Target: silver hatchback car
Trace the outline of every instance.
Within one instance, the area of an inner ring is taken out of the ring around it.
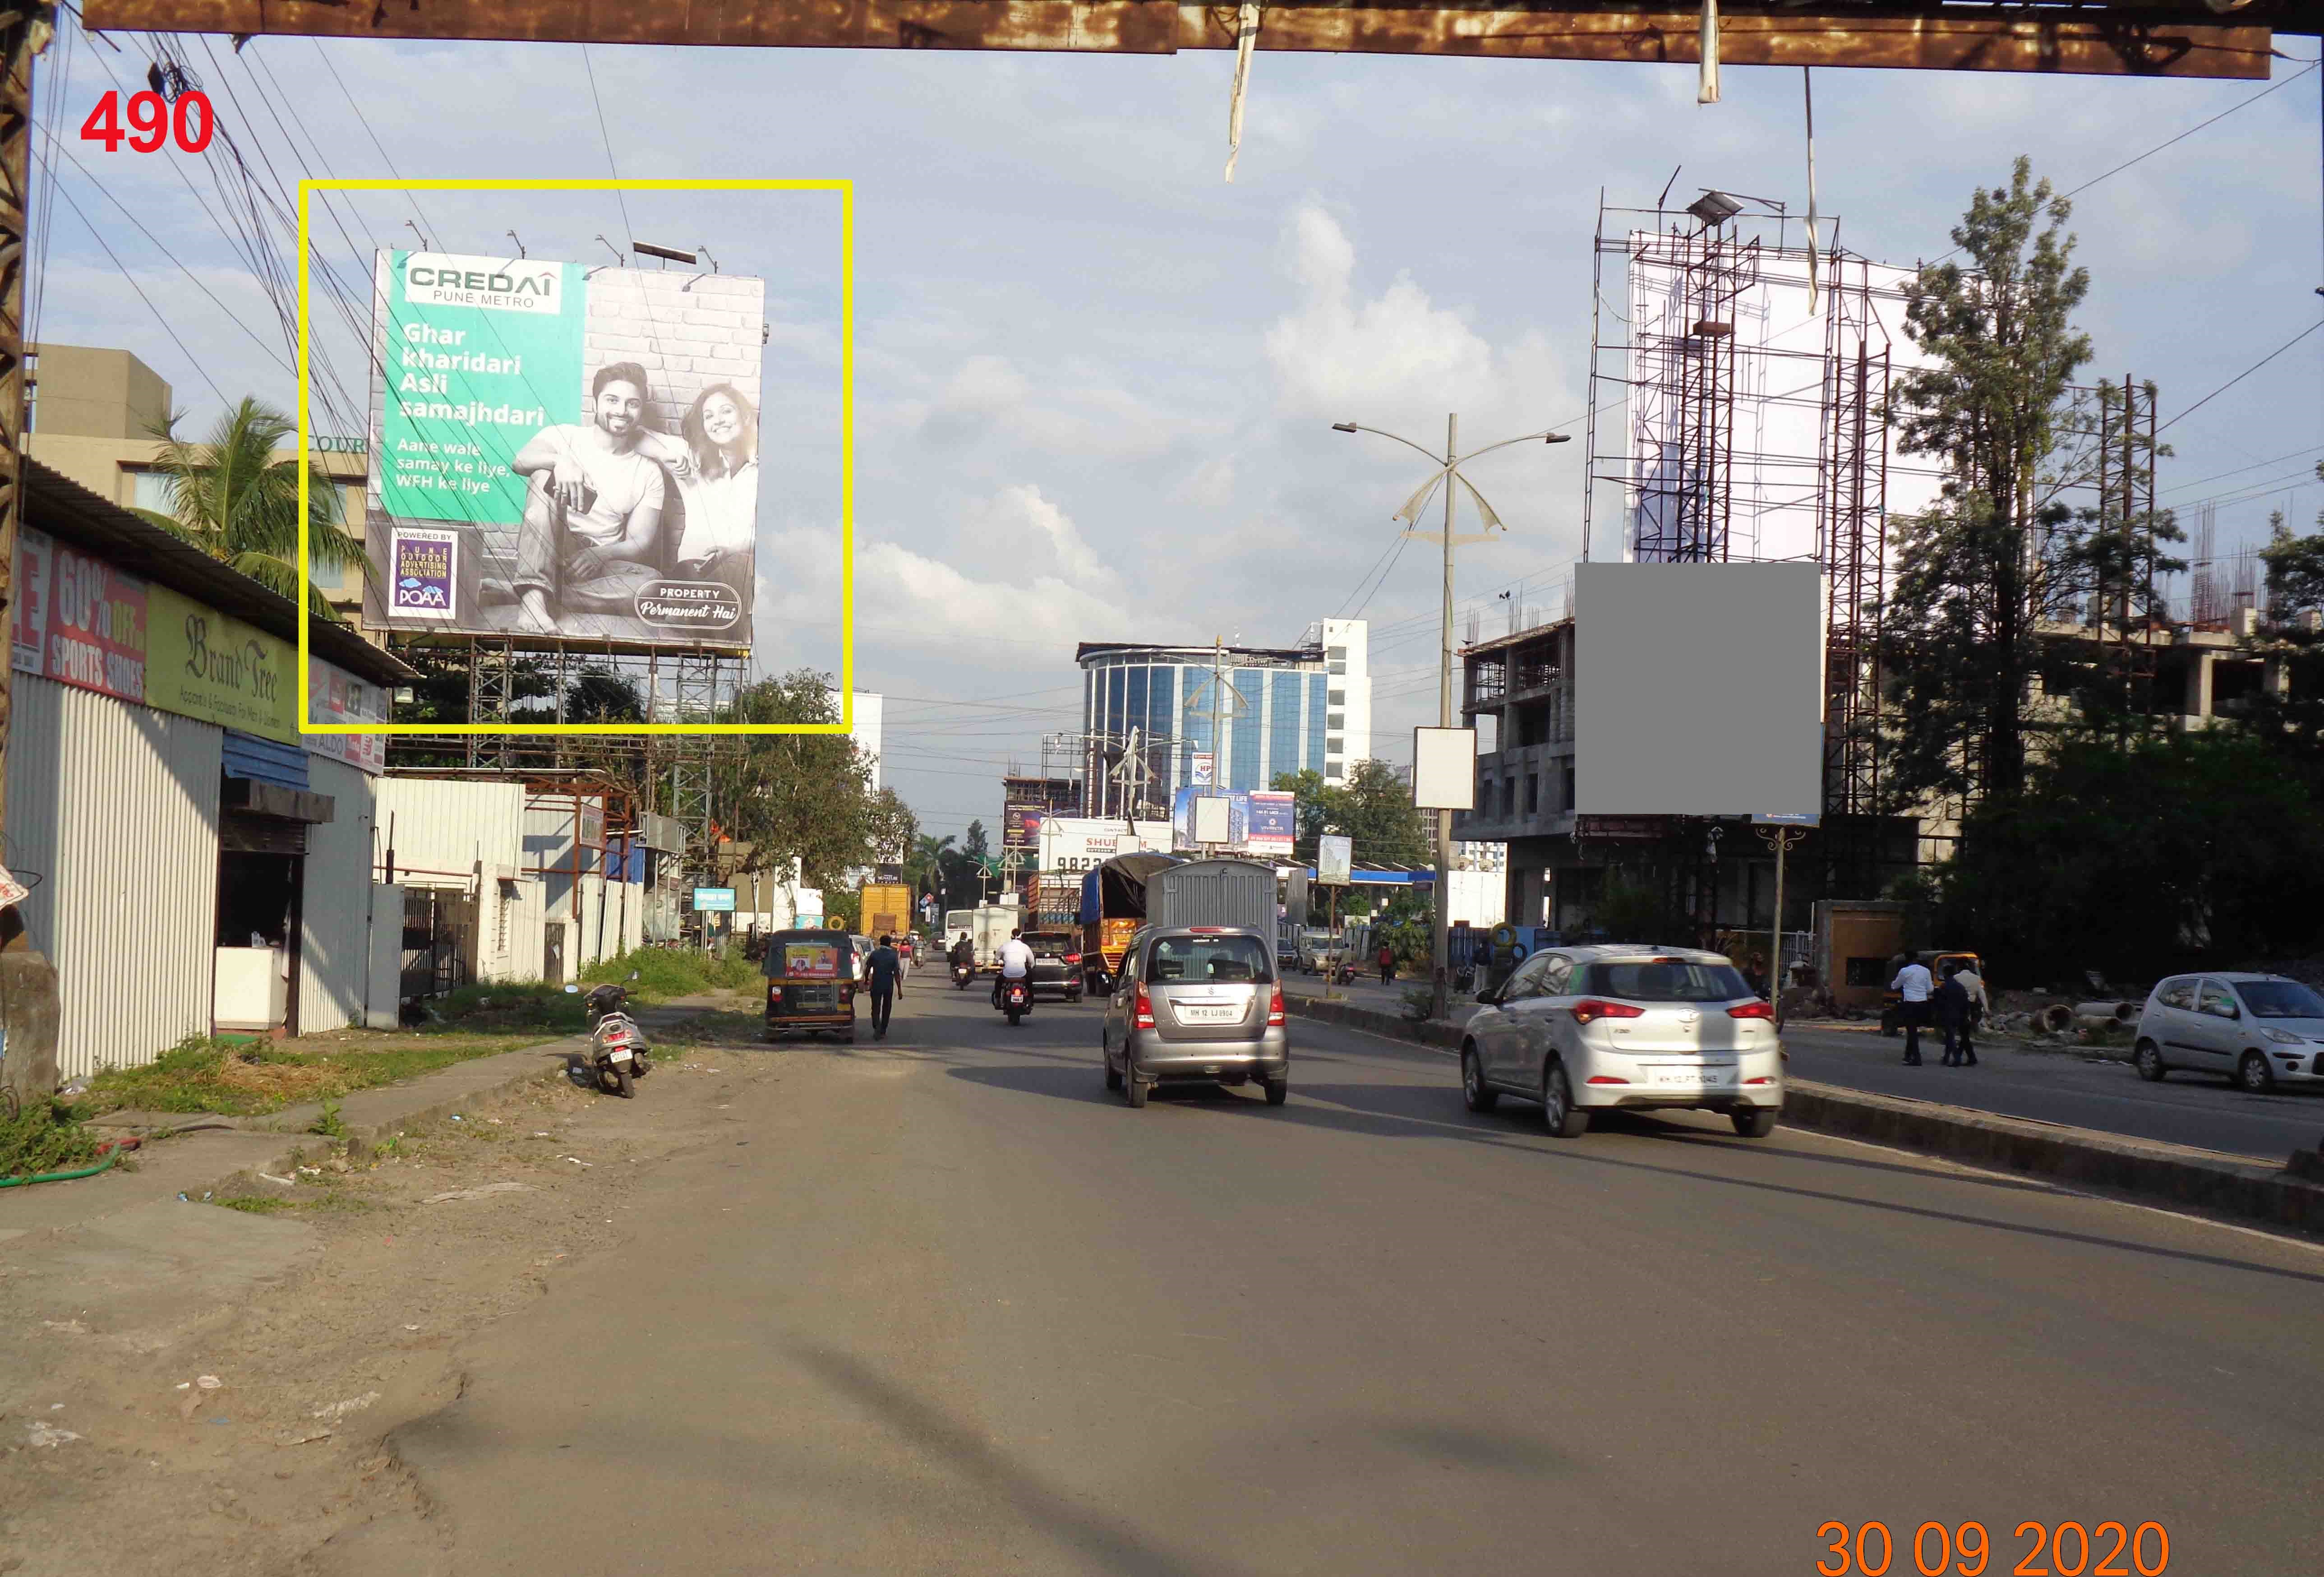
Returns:
[[[2280,1084],[2313,1085],[2324,1082],[2324,1000],[2310,987],[2285,977],[2246,973],[2219,972],[2166,978],[2152,991],[2138,1024],[2133,1059],[2142,1078],[2158,1082],[2174,1068],[2221,1074],[2252,1093],[2264,1093]]]
[[[1696,1109],[1724,1112],[1744,1137],[1766,1138],[1775,1128],[1784,1096],[1782,1055],[1769,1005],[1752,991],[1728,958],[1713,953],[1627,945],[1548,949],[1526,961],[1499,988],[1479,993],[1484,1006],[1467,1023],[1461,1056],[1464,1100],[1471,1111],[1490,1111],[1504,1093],[1539,1102],[1551,1133],[1571,1139],[1588,1130],[1591,1110]]]
[[[1155,1083],[1206,1082],[1237,1086],[1259,1079],[1269,1105],[1282,1105],[1287,1097],[1289,1053],[1285,1006],[1272,938],[1250,928],[1157,926],[1139,931],[1128,948],[1101,1025],[1106,1088],[1123,1092],[1130,1107],[1143,1107]]]

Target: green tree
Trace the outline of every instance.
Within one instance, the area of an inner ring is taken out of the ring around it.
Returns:
[[[954,835],[946,835],[940,838],[919,834],[915,837],[912,849],[905,862],[905,878],[916,894],[938,890],[941,875],[943,857],[955,841]]]
[[[846,872],[878,863],[878,839],[895,835],[894,814],[871,788],[869,765],[853,740],[844,734],[742,735],[742,748],[714,758],[712,787],[715,815],[724,833],[750,851],[738,870],[783,870],[797,858],[807,885],[832,891]],[[755,723],[837,723],[840,711],[828,676],[805,669],[746,686],[726,715],[733,721]]]
[[[1950,944],[1976,945],[2002,978],[2021,982],[2073,978],[2093,967],[2114,978],[2145,978],[2201,960],[2240,960],[2306,952],[2324,931],[2310,895],[2324,878],[2324,822],[2309,790],[2260,740],[2221,730],[2136,741],[2126,752],[2096,741],[2069,741],[2035,769],[2021,796],[1988,798],[1970,810],[1956,855],[1935,872],[1940,926]]]
[[[1420,865],[1433,859],[1433,838],[1421,814],[1412,807],[1410,788],[1386,762],[1370,759],[1354,764],[1343,787],[1327,787],[1321,775],[1312,770],[1276,775],[1273,788],[1295,794],[1296,844],[1300,854],[1313,858],[1318,835],[1329,828],[1350,837],[1353,859],[1386,865]]]
[[[2026,707],[2038,661],[2034,628],[2045,592],[2040,570],[2043,536],[2066,521],[2055,466],[2071,378],[2091,352],[2070,319],[2089,289],[2087,271],[2071,263],[2074,239],[2063,232],[2070,208],[2019,158],[2007,188],[1978,190],[1951,237],[1968,261],[1924,265],[1908,290],[1907,330],[1932,364],[1897,379],[1888,412],[1905,451],[1936,456],[1945,471],[1939,501],[1923,517],[1901,521],[1898,569],[1884,657],[1898,695],[1888,781],[1904,800],[1928,794],[2012,796],[2025,781]]]
[[[295,601],[299,586],[299,486],[302,462],[298,456],[277,458],[276,451],[297,443],[293,420],[247,396],[218,420],[207,440],[194,444],[177,437],[175,415],[154,433],[163,443],[157,461],[164,475],[170,512],[135,512],[278,594]],[[356,566],[370,573],[364,540],[344,524],[336,484],[309,461],[308,551],[312,568],[333,575]],[[339,618],[318,590],[310,590],[309,609],[318,617]]]

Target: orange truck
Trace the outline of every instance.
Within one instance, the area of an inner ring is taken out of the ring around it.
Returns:
[[[883,935],[900,936],[913,928],[912,890],[905,883],[866,883],[861,890],[861,934],[875,939]]]

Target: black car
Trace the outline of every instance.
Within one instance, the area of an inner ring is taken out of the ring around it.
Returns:
[[[1029,973],[1035,996],[1046,993],[1056,994],[1070,1003],[1082,1001],[1084,987],[1080,936],[1074,931],[1028,931],[1020,937],[1035,954]]]

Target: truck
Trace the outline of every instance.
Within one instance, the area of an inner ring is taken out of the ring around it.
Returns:
[[[911,888],[902,883],[870,882],[861,888],[861,934],[876,939],[883,934],[899,936],[912,929],[914,916]]]
[[[983,905],[973,912],[968,928],[975,952],[975,965],[981,971],[998,972],[1000,947],[1009,940],[1013,931],[1024,926],[1024,912],[1018,905]]]
[[[1147,881],[1146,924],[1170,927],[1218,927],[1256,929],[1263,937],[1275,936],[1279,909],[1277,878],[1273,867],[1245,859],[1217,859],[1178,863],[1154,873]]]
[[[1083,966],[1090,991],[1102,991],[1118,971],[1130,941],[1147,919],[1148,880],[1157,872],[1183,862],[1174,855],[1138,853],[1111,856],[1083,875],[1078,918],[1083,933]]]

